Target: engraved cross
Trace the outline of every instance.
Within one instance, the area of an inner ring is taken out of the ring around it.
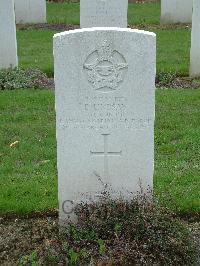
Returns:
[[[102,152],[96,152],[90,151],[90,154],[94,156],[103,156],[104,158],[104,178],[108,178],[109,174],[108,161],[108,157],[111,156],[120,156],[122,155],[122,151],[116,152],[114,152],[108,151],[108,136],[111,134],[102,134],[102,135],[104,139],[104,151]]]

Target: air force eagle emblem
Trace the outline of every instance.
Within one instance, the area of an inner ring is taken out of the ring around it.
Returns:
[[[98,91],[105,92],[109,92],[115,90],[119,85],[119,84],[123,82],[128,66],[125,59],[122,54],[112,48],[108,41],[104,41],[102,45],[98,47],[98,49],[91,53],[87,58],[83,66],[83,68],[86,73],[87,78],[89,83],[91,83],[94,89]]]

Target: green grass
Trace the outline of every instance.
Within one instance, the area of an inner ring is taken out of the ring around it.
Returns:
[[[53,75],[53,39],[52,39],[55,32],[56,31],[46,30],[22,30],[17,32],[18,47],[19,63],[20,67],[24,68],[35,67],[33,68],[38,68],[43,71],[49,75]]]
[[[72,24],[80,24],[80,11],[79,4],[77,3],[68,4],[66,3],[63,4],[47,3],[47,22],[50,23],[57,24],[61,23]],[[145,4],[129,4],[128,15],[128,22],[130,25],[134,25],[143,24],[143,25],[150,24],[159,24],[160,20],[160,3],[149,3]]]
[[[68,4],[66,3],[61,4],[53,3],[47,3],[47,21],[48,23],[57,24],[63,24],[61,23],[70,24],[80,24],[80,12],[79,3]]]
[[[0,110],[1,115],[0,134],[0,163],[1,167],[0,176],[1,183],[0,194],[0,210],[6,212],[6,211],[27,212],[35,209],[39,210],[56,206],[57,194],[56,154],[55,139],[55,134],[54,130],[55,126],[54,105],[54,100],[53,93],[45,91],[21,91],[6,91],[0,94]],[[16,148],[10,148],[9,145],[16,141],[20,141]]]
[[[128,21],[129,25],[143,25],[160,24],[160,3],[147,3],[143,4],[129,4],[128,13]]]
[[[157,194],[164,192],[164,201],[172,208],[178,207],[183,212],[200,212],[200,136],[199,138],[200,130],[200,90],[157,90],[156,121],[156,133],[155,135],[156,151],[155,177],[154,182]]]
[[[0,176],[1,183],[0,190],[0,208],[1,212],[11,212],[22,213],[53,208],[57,207],[57,184],[56,161],[55,125],[54,102],[54,95],[53,91],[27,90],[5,91],[0,93],[0,115],[1,119],[0,128],[0,163],[1,167]],[[200,90],[157,90],[156,127],[155,141],[156,147],[156,155],[154,184],[156,193],[161,195],[161,199],[164,197],[165,203],[170,207],[178,206],[182,213],[200,212],[200,196],[199,192],[200,182],[199,174],[200,170],[200,140],[199,136],[200,128]],[[10,144],[16,141],[20,141],[16,147],[10,148]],[[162,194],[164,192],[165,198]]]
[[[188,75],[189,67],[190,36],[190,29],[159,29],[154,32],[157,34],[157,72],[175,72],[180,75]],[[53,35],[57,32],[50,30],[38,30],[23,30],[17,32],[18,43],[19,61],[20,67],[25,68],[30,67],[36,67],[47,73],[49,75],[53,75],[53,39],[52,41]]]
[[[185,76],[189,75],[190,46],[190,42],[191,30],[189,29],[161,29],[153,31],[157,34],[157,72],[172,72]]]

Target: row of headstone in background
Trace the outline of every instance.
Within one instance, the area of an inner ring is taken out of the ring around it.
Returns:
[[[73,218],[74,206],[78,203],[92,200],[96,201],[103,196],[103,191],[107,190],[113,198],[123,196],[128,199],[142,188],[144,192],[153,187],[154,145],[154,105],[156,62],[156,37],[154,33],[124,28],[100,27],[102,28],[86,28],[62,33],[54,35],[54,59],[56,107],[57,155],[59,194],[59,210],[60,220],[63,224],[69,217]],[[101,1],[90,0],[91,7],[86,14],[85,7],[81,9],[88,18],[84,20],[82,15],[82,26],[99,26],[98,22],[102,23],[101,16],[105,19],[106,24],[114,26],[114,22],[118,25],[127,26],[127,1],[121,1],[120,5],[123,14],[115,13],[115,0]],[[104,2],[101,9],[96,8],[99,4],[93,2]],[[82,3],[88,5],[87,0]]]
[[[190,58],[190,76],[193,77],[200,77],[200,0],[194,0],[193,5],[193,9],[192,28],[191,45]]]
[[[161,23],[165,24],[184,23],[192,23],[191,45],[190,56],[190,76],[193,77],[199,77],[200,75],[200,0],[161,0]]]
[[[17,66],[18,65],[17,50],[16,32],[15,17],[14,8],[14,4],[13,0],[0,0],[0,69],[13,68]]]
[[[80,1],[81,11],[80,22],[81,28],[91,27],[96,24],[102,27],[106,25],[108,21],[110,27],[114,26],[125,27],[127,26],[127,16],[125,16],[126,12],[127,12],[128,0],[112,0],[108,1],[104,0],[95,1],[87,0]],[[192,19],[192,0],[161,0],[161,23],[165,24],[174,23],[190,23]],[[46,0],[15,0],[16,23],[46,23]],[[92,14],[92,16],[88,16],[88,14]],[[107,12],[104,12],[106,8]],[[109,20],[106,18],[110,17]]]
[[[16,22],[17,24],[36,23],[45,23],[46,21],[46,0],[14,0],[15,2],[15,8]]]
[[[127,27],[127,16],[126,16],[128,4],[128,0],[112,0],[108,1],[102,0],[97,1],[85,0],[81,0],[80,3],[81,14],[80,18],[80,22],[81,28],[85,28],[90,27],[97,25],[102,27],[106,25],[111,27],[113,26],[118,27]],[[190,23],[192,19],[192,4],[193,0],[161,0],[161,23],[166,24],[173,23]],[[16,23],[46,23],[46,0],[15,0]],[[89,17],[88,14],[93,14]],[[107,18],[111,18],[108,20]],[[108,21],[109,25],[107,25]]]
[[[164,24],[184,23],[191,23],[192,19],[192,14],[193,0],[161,0],[161,23]]]
[[[80,0],[80,24],[81,28],[93,27],[93,26],[97,25],[100,27],[108,26],[113,27],[127,27],[127,16],[128,0],[112,0],[108,1],[104,0],[95,1],[87,0]],[[193,0],[161,0],[161,24],[187,23],[191,23],[192,19],[192,12]]]

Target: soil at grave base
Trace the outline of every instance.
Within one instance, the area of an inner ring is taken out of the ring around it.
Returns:
[[[48,242],[58,240],[59,231],[58,228],[58,218],[54,217],[40,217],[42,218],[18,219],[20,218],[2,220],[0,223],[0,265],[19,265],[20,260],[23,256],[31,254],[34,250],[41,251],[45,250],[46,246],[48,246]]]
[[[52,30],[58,31],[67,31],[77,29],[81,28],[80,27],[80,25],[66,24],[53,24],[45,23],[41,23],[39,24],[18,24],[17,27],[18,30],[38,29]],[[186,29],[191,28],[191,24],[182,24],[176,23],[178,24],[162,24],[164,25],[158,24],[152,24],[148,25],[144,24],[136,25],[130,25],[127,27],[134,29],[148,30],[165,29]]]
[[[29,217],[25,218],[17,218],[13,216],[9,218],[0,218],[0,265],[19,265],[19,262],[22,256],[29,255],[35,250],[41,254],[48,248],[49,244],[55,244],[59,242],[59,232],[57,212],[53,212],[54,216],[48,216],[45,214],[38,217],[32,215],[32,218]],[[194,237],[194,240],[199,248],[199,263],[200,261],[200,222],[193,222],[188,225]]]

